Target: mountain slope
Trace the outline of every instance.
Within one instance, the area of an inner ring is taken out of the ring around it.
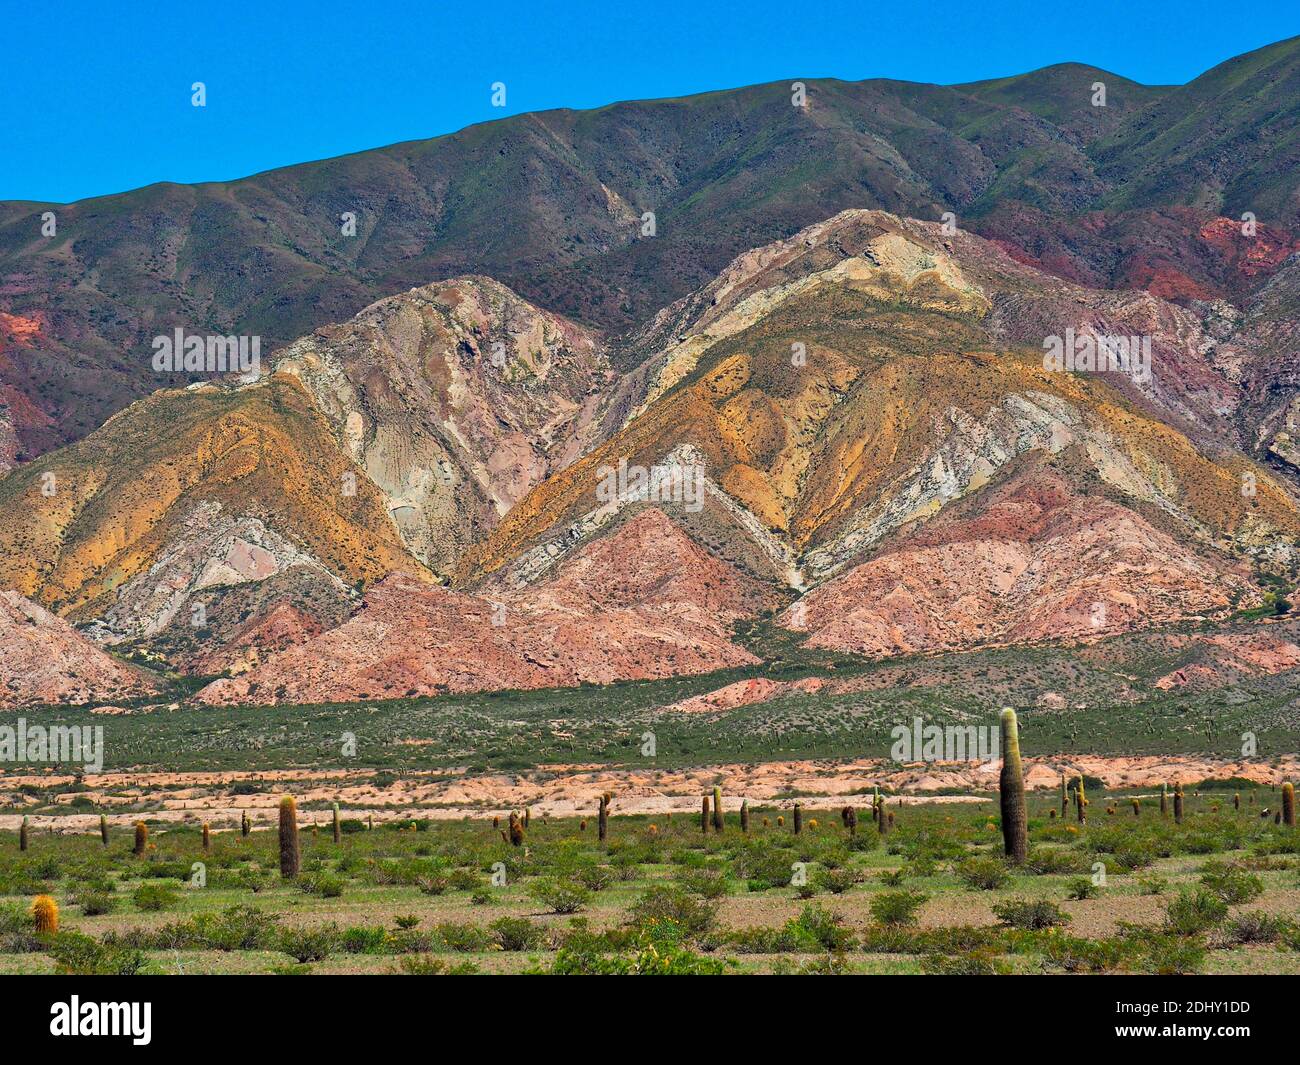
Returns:
[[[332,425],[339,445],[385,493],[389,510],[411,552],[439,572],[449,569],[464,548],[492,528],[500,516],[541,479],[585,451],[601,392],[607,387],[609,372],[600,340],[586,329],[532,306],[493,280],[479,277],[437,283],[377,302],[347,323],[322,328],[284,348],[275,359],[275,370],[298,377]]]
[[[280,374],[237,391],[206,386],[184,391],[161,391],[129,407],[84,441],[25,465],[0,480],[0,583],[76,620],[105,617],[115,635],[145,634],[163,627],[201,590],[263,579],[294,566],[304,567],[340,587],[420,566],[406,553],[378,490],[339,453],[327,424],[296,379]]]
[[[0,709],[12,709],[26,706],[131,699],[155,692],[155,684],[142,673],[120,663],[85,639],[70,624],[11,591],[0,590]]]
[[[1295,500],[1272,476],[1239,453],[1233,420],[1235,391],[1206,361],[1212,338],[1197,315],[1147,295],[1088,291],[1025,268],[988,241],[876,212],[846,212],[789,240],[746,254],[700,292],[673,308],[654,328],[674,339],[610,400],[609,440],[535,489],[465,561],[457,580],[468,585],[498,572],[525,583],[588,537],[600,535],[614,511],[596,496],[604,470],[626,463],[647,468],[686,458],[705,467],[709,489],[696,521],[709,521],[725,542],[764,543],[773,566],[795,587],[823,580],[897,532],[998,479],[1030,452],[1057,457],[1084,491],[1107,492],[1176,535],[1204,546],[1261,553],[1281,549],[1300,527]],[[1067,333],[1152,336],[1150,380],[1136,381],[1124,374],[1068,374],[1043,368],[1043,338]],[[1253,497],[1239,491],[1245,473],[1256,479]]]
[[[576,553],[550,580],[525,592],[506,592],[489,598],[468,595],[394,576],[369,591],[363,608],[345,624],[272,656],[246,674],[213,682],[198,693],[198,701],[215,704],[313,703],[370,698],[398,698],[487,689],[557,687],[699,673],[758,661],[753,655],[731,641],[730,624],[776,603],[770,591],[743,577],[692,542],[659,510],[651,507],[623,524],[615,534]]]
[[[1052,272],[1096,286],[1155,283],[1170,297],[1241,295],[1266,280],[1232,271],[1200,229],[1216,215],[1251,207],[1292,247],[1300,206],[1285,190],[1293,159],[1295,39],[1240,59],[1177,91],[1147,88],[1075,63],[972,87],[809,80],[807,108],[791,106],[791,81],[676,99],[516,116],[442,137],[279,170],[237,181],[183,187],[165,184],[70,205],[0,204],[0,311],[40,325],[0,353],[0,449],[25,459],[87,434],[114,412],[160,384],[147,365],[150,337],[174,328],[261,336],[268,348],[350,316],[380,297],[457,274],[489,274],[538,306],[616,334],[629,331],[697,287],[746,249],[786,237],[845,208],[872,207],[930,220],[951,209],[969,227],[1002,241]],[[1094,79],[1112,87],[1107,109],[1090,105]],[[49,208],[59,217],[57,236],[42,237],[39,218]],[[642,214],[656,215],[656,235],[642,237]],[[356,215],[356,237],[340,232],[344,213]]]

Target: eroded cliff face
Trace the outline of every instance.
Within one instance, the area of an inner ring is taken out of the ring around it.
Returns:
[[[488,277],[468,277],[426,286],[375,303],[346,324],[326,327],[289,345],[276,359],[277,370],[300,378],[332,425],[340,448],[385,494],[389,513],[410,552],[438,573],[447,572],[467,546],[486,534],[512,506],[545,477],[583,453],[595,433],[594,415],[611,373],[596,334],[533,306]]]

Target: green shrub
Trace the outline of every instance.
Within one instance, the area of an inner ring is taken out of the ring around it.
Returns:
[[[1071,879],[1067,887],[1067,897],[1073,900],[1080,901],[1094,898],[1098,893],[1099,889],[1090,876],[1079,876]]]
[[[544,929],[525,918],[504,916],[491,923],[488,928],[498,946],[504,951],[521,952],[541,949],[546,941],[546,934]]]
[[[93,916],[110,914],[116,909],[117,900],[112,894],[98,891],[84,891],[78,893],[75,900],[82,910],[84,916]]]
[[[463,953],[476,953],[490,949],[494,941],[492,934],[477,925],[468,923],[445,922],[437,925],[435,931],[438,939],[446,950]]]
[[[955,869],[956,875],[966,884],[973,889],[984,890],[993,890],[1004,886],[1010,881],[1010,876],[1003,862],[995,858],[973,857],[958,864]]]
[[[1003,925],[1022,930],[1038,930],[1062,926],[1070,922],[1070,916],[1062,912],[1056,904],[1046,900],[1013,899],[993,906],[993,913]]]
[[[299,888],[306,893],[323,898],[333,898],[340,897],[344,890],[344,881],[340,878],[331,874],[322,872],[299,876],[298,883]]]
[[[1215,861],[1206,863],[1199,882],[1229,905],[1236,905],[1254,900],[1263,894],[1264,886],[1260,878],[1224,863]]]
[[[332,924],[313,928],[281,928],[277,948],[300,963],[323,960],[338,947],[340,938],[337,926]]]
[[[870,908],[873,917],[878,924],[885,926],[909,926],[915,924],[917,911],[929,899],[924,893],[904,891],[894,891],[878,894],[871,899]]]
[[[1224,945],[1229,946],[1264,943],[1274,943],[1281,940],[1291,926],[1291,922],[1285,918],[1258,911],[1251,911],[1233,916],[1222,930],[1221,935]]]
[[[1217,893],[1202,887],[1194,891],[1184,890],[1166,905],[1165,929],[1172,935],[1187,936],[1199,935],[1223,921],[1227,914],[1228,906]]]
[[[922,960],[921,965],[924,972],[936,975],[977,975],[981,976],[1005,974],[1009,968],[987,949],[962,952],[954,955],[938,954],[928,954]]]
[[[816,882],[820,888],[834,894],[841,894],[848,890],[858,881],[858,874],[853,870],[846,868],[820,870],[816,878]]]
[[[570,914],[580,911],[588,902],[590,894],[586,888],[573,881],[560,880],[548,877],[539,880],[530,885],[528,891],[530,896],[548,907],[551,912],[558,914]]]
[[[142,884],[137,888],[132,897],[137,908],[146,912],[155,912],[173,908],[179,900],[179,896],[176,891],[166,885],[156,884]]]
[[[697,898],[678,887],[669,885],[655,885],[648,889],[632,906],[629,913],[629,921],[635,927],[644,928],[652,924],[670,923],[681,929],[687,937],[702,936],[716,924],[717,905],[709,900]]]
[[[103,944],[89,936],[76,932],[66,931],[55,935],[47,950],[56,963],[56,971],[61,974],[105,976],[126,976],[138,974],[145,963],[145,955],[138,950]]]

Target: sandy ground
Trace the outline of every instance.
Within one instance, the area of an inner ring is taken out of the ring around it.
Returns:
[[[792,805],[794,795],[808,810],[835,809],[876,785],[896,793],[895,803],[983,801],[978,796],[934,793],[951,790],[988,791],[997,787],[998,763],[937,763],[901,765],[881,759],[836,761],[793,761],[749,765],[727,764],[682,770],[615,769],[586,765],[552,765],[525,772],[469,776],[457,770],[404,771],[390,787],[375,787],[375,769],[338,769],[203,773],[105,773],[84,778],[90,790],[58,796],[61,805],[81,795],[93,802],[93,811],[31,817],[31,825],[77,832],[93,830],[102,809],[112,824],[128,824],[142,816],[158,821],[208,821],[215,830],[237,827],[243,810],[258,824],[273,823],[281,794],[293,794],[301,805],[339,803],[344,817],[385,821],[413,817],[452,819],[530,808],[535,816],[593,815],[599,794],[612,792],[615,813],[698,816],[700,797],[718,784],[724,791],[724,809],[736,810],[744,799],[755,805]],[[1026,782],[1031,789],[1059,788],[1061,774],[1095,776],[1111,787],[1145,788],[1168,782],[1244,777],[1268,787],[1298,776],[1300,756],[1287,756],[1270,765],[1179,757],[1106,758],[1085,756],[1026,760]],[[0,774],[0,828],[16,829],[25,806],[36,802],[18,790],[23,784],[48,786],[73,783],[71,776]],[[252,795],[231,795],[231,788],[242,782],[254,782],[266,790]],[[308,809],[306,822],[329,815]]]

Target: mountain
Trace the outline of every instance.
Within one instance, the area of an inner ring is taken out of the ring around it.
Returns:
[[[0,462],[23,461],[88,434],[118,410],[159,387],[190,384],[185,374],[162,378],[149,365],[150,338],[174,330],[260,337],[268,348],[348,318],[380,298],[456,275],[489,275],[537,307],[618,338],[641,327],[662,308],[703,285],[736,256],[850,208],[875,208],[927,220],[955,211],[963,227],[1001,242],[1028,263],[1090,287],[1140,286],[1182,301],[1253,293],[1296,246],[1300,209],[1287,175],[1295,173],[1295,75],[1300,39],[1291,39],[1223,65],[1182,87],[1147,87],[1077,63],[965,87],[808,79],[806,107],[792,106],[792,80],[690,97],[516,116],[440,137],[277,170],[233,182],[156,186],[68,205],[0,203]],[[1269,254],[1252,257],[1205,229],[1250,209],[1265,227]],[[634,365],[616,342],[609,356],[619,370]],[[1105,108],[1092,104],[1096,80],[1109,89]],[[46,210],[57,216],[56,235],[41,235]],[[356,236],[343,236],[343,215],[356,215]],[[642,236],[644,213],[655,214],[655,236]]]
[[[0,709],[13,709],[31,705],[74,704],[117,699],[132,699],[151,694],[157,687],[146,675],[115,660],[76,631],[67,621],[55,616],[38,605],[8,590],[0,591]]]
[[[738,567],[799,590],[823,582],[900,536],[921,528],[952,504],[1045,462],[1059,491],[1106,498],[1204,556],[1211,571],[1223,572],[1226,554],[1289,557],[1289,540],[1300,528],[1295,498],[1278,478],[1243,455],[1233,414],[1240,397],[1208,358],[1216,343],[1199,313],[1145,294],[1084,289],[1017,263],[995,242],[878,212],[849,210],[786,241],[742,255],[712,283],[666,311],[650,332],[672,339],[636,373],[625,378],[608,406],[624,419],[601,445],[535,488],[462,563],[455,580],[466,587],[490,579],[514,587],[529,583],[579,545],[601,535],[620,508],[637,502],[634,492],[612,506],[598,497],[604,473],[621,462],[649,469],[683,462],[704,467],[702,506],[671,509],[683,525]],[[1150,374],[1139,380],[1126,373],[1070,374],[1044,368],[1044,337],[1086,336],[1150,337]]]
[[[346,596],[350,586],[375,580],[396,570],[420,572],[390,521],[382,494],[337,448],[330,427],[299,382],[289,375],[275,375],[241,389],[199,385],[187,390],[162,390],[128,407],[84,440],[22,466],[0,481],[0,587],[10,588],[73,620],[99,622],[103,639],[133,638],[158,632],[202,593],[292,570],[308,574]]]

